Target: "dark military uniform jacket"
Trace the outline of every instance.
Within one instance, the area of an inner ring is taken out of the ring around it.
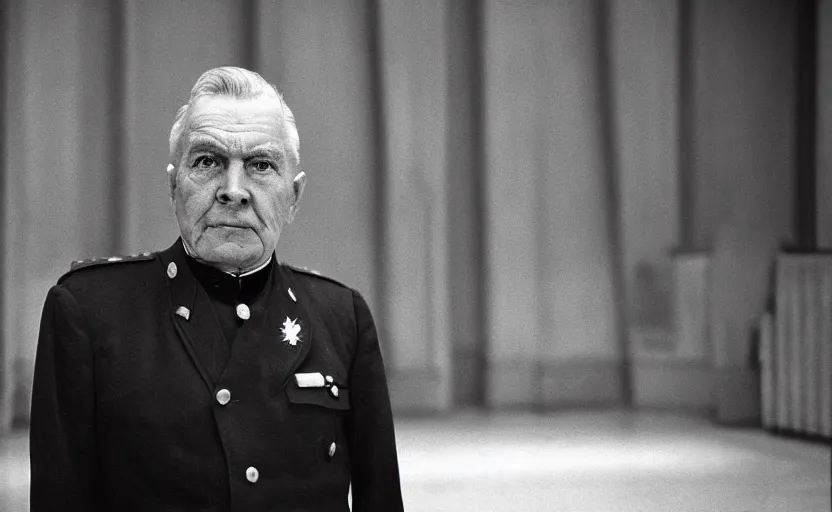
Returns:
[[[247,318],[230,346],[225,339],[207,294],[190,270],[180,240],[166,251],[102,264],[82,265],[61,278],[48,294],[42,316],[35,371],[30,434],[32,511],[347,511],[350,486],[354,511],[399,511],[402,507],[392,416],[377,334],[368,306],[359,293],[334,281],[276,263],[260,299],[247,307]]]

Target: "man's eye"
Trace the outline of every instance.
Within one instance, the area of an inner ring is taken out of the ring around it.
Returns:
[[[274,166],[270,163],[265,161],[259,161],[254,164],[254,168],[259,172],[268,172],[274,170]]]
[[[195,162],[193,167],[199,169],[204,170],[208,170],[213,169],[218,166],[218,162],[216,158],[208,156],[203,156],[198,158]]]

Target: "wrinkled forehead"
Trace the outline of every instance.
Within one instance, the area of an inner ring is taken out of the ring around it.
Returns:
[[[264,96],[248,99],[241,99],[225,96],[203,96],[196,99],[189,109],[183,135],[184,146],[188,148],[193,142],[210,137],[228,143],[240,144],[269,142],[281,145],[288,144],[288,125],[281,101],[277,98]]]
[[[212,128],[223,129],[231,131],[243,131],[248,128],[260,129],[280,133],[285,133],[287,121],[280,99],[264,96],[248,99],[240,99],[227,96],[203,96],[196,99],[189,109],[187,127],[193,129]]]

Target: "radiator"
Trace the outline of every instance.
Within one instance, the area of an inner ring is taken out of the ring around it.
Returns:
[[[760,327],[760,346],[762,421],[767,428],[815,436],[832,437],[832,254],[779,254],[776,265],[774,310],[763,316]]]

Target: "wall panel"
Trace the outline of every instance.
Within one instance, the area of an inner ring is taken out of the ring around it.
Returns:
[[[709,0],[692,3],[694,133],[692,166],[695,204],[691,213],[695,218],[695,242],[698,247],[712,247],[720,229],[728,224],[763,227],[779,240],[789,238],[792,224],[792,207],[795,103],[794,98],[794,3],[783,0],[737,0],[729,2]]]
[[[553,404],[618,400],[619,392],[611,255],[608,234],[605,186],[601,144],[597,44],[598,19],[595,4],[572,2],[520,4],[495,1],[485,3],[485,64],[486,194],[486,216],[489,319],[489,384],[486,397],[490,405]]]
[[[544,404],[553,405],[616,403],[621,399],[620,360],[614,279],[615,256],[611,232],[620,229],[617,225],[609,226],[610,219],[617,219],[619,212],[607,210],[618,206],[609,193],[612,174],[607,167],[614,164],[604,147],[603,124],[613,122],[607,115],[602,95],[615,88],[602,83],[609,75],[600,67],[608,65],[602,55],[609,53],[609,43],[600,31],[607,29],[600,16],[608,16],[605,2],[572,1],[556,3],[544,2],[541,50],[538,81],[540,135],[536,149],[542,157],[538,198],[540,206],[538,252],[541,263],[539,281],[543,301],[541,305],[542,337],[538,356],[544,369]]]
[[[19,75],[22,70],[21,45],[14,41],[20,41],[19,29],[22,24],[22,11],[19,4],[10,4],[4,0],[1,4],[0,19],[3,57],[1,74],[3,82],[0,87],[3,125],[0,140],[3,144],[0,165],[0,177],[3,202],[0,227],[2,238],[1,252],[0,303],[0,358],[0,428],[0,433],[4,432],[11,426],[14,400],[15,378],[13,363],[19,342],[13,342],[17,333],[13,314],[17,311],[11,306],[17,302],[12,299],[10,284],[15,280],[15,266],[10,263],[14,261],[17,238],[13,238],[14,227],[18,223],[13,221],[17,216],[11,200],[14,196],[11,185],[12,179],[10,169],[20,165],[21,160],[18,149],[21,143],[22,133],[18,130],[11,130],[9,126],[22,123],[22,103],[20,99],[21,91],[10,77]]]
[[[8,71],[16,79],[10,83],[8,100],[10,107],[5,127],[9,148],[5,163],[7,196],[5,218],[8,226],[3,285],[5,298],[5,342],[16,382],[7,393],[12,393],[14,401],[13,415],[21,419],[28,417],[31,380],[41,309],[48,289],[69,266],[70,261],[110,251],[113,230],[109,207],[112,198],[105,192],[110,188],[114,164],[109,148],[112,140],[109,130],[107,106],[110,98],[108,67],[114,35],[109,24],[110,6],[102,0],[85,0],[81,2],[28,2],[16,5],[9,12],[11,24]]]
[[[818,0],[817,78],[817,113],[816,148],[817,154],[816,167],[817,177],[816,181],[817,189],[816,203],[817,207],[817,239],[819,248],[832,249],[832,200],[832,167],[832,117],[832,0]]]
[[[621,233],[631,337],[635,342],[641,331],[663,330],[668,337],[672,326],[671,306],[673,290],[673,275],[671,253],[678,239],[678,70],[678,8],[676,2],[656,2],[649,0],[611,2],[610,15],[610,42],[614,104],[618,162],[617,174],[620,185],[621,209]]]
[[[449,183],[445,152],[448,80],[446,38],[447,1],[432,0],[428,2],[409,2],[383,1],[379,3],[379,33],[383,120],[386,136],[383,197],[384,205],[383,269],[385,312],[392,350],[391,394],[395,402],[415,408],[444,409],[450,405],[450,334],[448,266],[448,205]]]
[[[542,299],[538,284],[537,217],[540,206],[536,195],[541,165],[536,142],[538,131],[537,110],[546,106],[538,103],[535,54],[534,43],[539,31],[537,16],[541,8],[540,2],[529,3],[526,8],[503,1],[485,1],[484,6],[484,73],[487,78],[484,88],[485,162],[485,210],[488,336],[489,375],[486,385],[486,403],[495,406],[537,403],[540,399],[539,376],[536,357],[542,336],[542,327],[537,306]]]

